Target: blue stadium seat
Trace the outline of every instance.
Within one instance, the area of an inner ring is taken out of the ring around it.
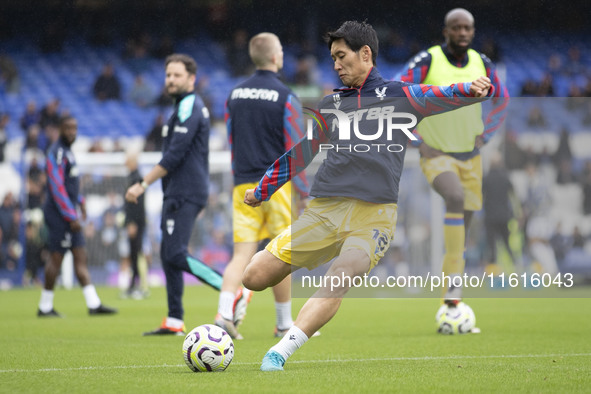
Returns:
[[[89,117],[88,122],[80,120],[84,130],[100,136],[102,126],[117,121],[125,125],[125,133],[131,135],[145,135],[158,109],[142,110],[125,101],[134,79],[133,71],[121,57],[123,43],[104,48],[95,48],[88,46],[82,37],[74,37],[67,40],[63,52],[58,54],[42,55],[34,44],[25,40],[9,40],[3,46],[17,64],[21,78],[21,92],[16,95],[4,95],[0,99],[2,110],[11,113],[16,123],[28,100],[35,100],[39,108],[54,97],[62,99],[62,107],[67,108],[77,117]],[[560,50],[565,61],[568,46],[577,45],[581,51],[583,62],[591,64],[591,42],[583,37],[537,33],[526,35],[497,35],[504,57],[507,73],[507,84],[510,94],[514,97],[520,94],[521,87],[527,79],[539,80],[544,76],[549,56]],[[187,39],[177,43],[177,51],[190,53],[197,58],[200,73],[209,77],[213,116],[223,117],[223,107],[228,94],[234,85],[243,79],[230,76],[224,47],[210,39],[207,34],[200,32],[198,39]],[[122,84],[124,101],[99,104],[92,96],[92,85],[105,62],[113,62]],[[163,65],[161,59],[149,59],[144,77],[158,95],[163,85]],[[333,69],[333,65],[329,58],[320,58],[318,63],[320,80],[323,85],[335,86],[340,84]],[[583,83],[560,74],[554,81],[555,93],[560,96],[566,95],[572,83]],[[297,49],[286,46],[284,74],[288,76],[294,74]],[[403,65],[389,63],[381,58],[380,68],[384,78],[392,78]],[[563,124],[569,114],[549,112],[552,126]],[[98,123],[101,127],[92,127]]]

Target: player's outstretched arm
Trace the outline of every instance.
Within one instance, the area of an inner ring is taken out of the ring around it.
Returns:
[[[260,202],[268,200],[274,193],[286,183],[304,170],[312,161],[318,152],[320,144],[328,140],[328,136],[326,130],[320,130],[315,126],[313,131],[312,140],[305,136],[287,152],[274,162],[268,169],[256,188],[252,189],[252,195],[247,192],[244,202],[249,205],[254,206],[260,205]]]
[[[486,77],[480,77],[473,81],[454,84],[447,86],[443,86],[416,84],[404,86],[403,89],[411,104],[420,115],[425,116],[429,116],[438,114],[453,110],[460,107],[477,103],[485,100],[493,96],[494,88],[491,84],[490,79]]]

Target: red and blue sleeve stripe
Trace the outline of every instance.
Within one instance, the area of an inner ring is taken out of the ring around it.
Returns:
[[[46,162],[48,177],[48,185],[51,195],[64,219],[69,222],[77,220],[77,213],[74,205],[68,196],[65,185],[65,161],[62,161],[62,165],[58,165],[55,158],[52,153],[48,153]]]
[[[424,51],[417,55],[406,64],[404,69],[394,77],[395,80],[399,80],[405,82],[419,84],[425,80],[431,64],[431,56],[428,52]]]
[[[423,139],[416,128],[415,127],[412,131],[413,136],[417,139],[415,140],[410,140],[411,145],[415,147],[419,147],[419,146],[423,141]]]
[[[416,83],[421,83],[426,77],[429,67],[428,65],[424,65],[418,67],[406,69],[400,76],[399,80],[403,82]]]
[[[292,148],[304,135],[304,125],[301,105],[297,99],[293,95],[289,95],[285,103],[284,116],[284,138],[286,151]]]
[[[464,106],[485,100],[487,98],[476,98],[471,95],[470,90],[470,82],[454,84],[448,86],[442,86],[415,84],[404,86],[403,89],[411,105],[423,116],[428,116],[450,111],[459,107]]]
[[[287,152],[283,155],[270,166],[256,188],[254,192],[255,197],[260,201],[267,201],[273,194],[277,190],[290,180],[303,171],[312,161],[318,152],[321,143],[328,141],[328,136],[326,131],[319,130],[318,126],[315,126],[313,132],[313,138],[309,139],[305,136]]]
[[[486,118],[484,131],[482,137],[485,143],[488,142],[500,127],[507,115],[507,109],[509,101],[509,94],[507,88],[503,85],[498,76],[496,69],[493,67],[486,67],[487,75],[495,89],[492,101],[493,108]]]
[[[304,136],[304,124],[301,104],[300,104],[298,99],[292,95],[289,95],[285,103],[284,118],[284,132],[285,150],[288,151],[293,147],[296,142],[301,140]],[[292,181],[298,192],[302,197],[306,197],[309,193],[309,184],[304,170],[292,179]]]
[[[290,169],[288,154],[284,154],[267,170],[263,178],[255,189],[254,196],[261,201],[267,201],[275,192],[277,190],[287,182],[292,176]]]

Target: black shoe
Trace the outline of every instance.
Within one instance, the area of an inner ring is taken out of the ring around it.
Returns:
[[[170,327],[166,325],[167,319],[168,318],[164,317],[160,327],[152,331],[146,332],[143,333],[143,336],[159,335],[182,336],[186,336],[185,328],[184,324],[179,328]]]
[[[161,335],[180,336],[185,336],[186,334],[184,330],[176,330],[166,327],[159,327],[159,328],[152,331],[146,332],[143,333],[143,336]]]
[[[40,317],[51,317],[60,318],[64,317],[60,314],[54,309],[53,309],[48,312],[43,312],[39,309],[38,308],[37,316]]]
[[[101,304],[96,308],[90,308],[88,309],[89,313],[89,315],[100,315],[111,314],[115,314],[117,313],[117,309],[112,308],[105,306]]]

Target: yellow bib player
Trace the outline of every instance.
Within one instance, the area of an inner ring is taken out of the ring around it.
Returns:
[[[444,198],[446,207],[444,223],[444,238],[445,252],[442,270],[446,275],[462,275],[465,265],[464,254],[466,235],[473,212],[482,209],[482,167],[479,149],[489,140],[501,124],[505,116],[508,99],[508,92],[499,79],[495,67],[487,57],[470,48],[475,32],[473,15],[465,9],[457,8],[447,13],[443,33],[446,44],[434,46],[416,55],[397,79],[408,82],[442,85],[487,76],[494,87],[493,109],[488,115],[486,121],[482,121],[482,110],[479,104],[463,108],[459,110],[431,117],[421,122],[414,133],[418,140],[412,144],[419,147],[421,169],[434,190]],[[451,303],[457,302],[461,296],[461,289],[444,294],[444,298]]]

